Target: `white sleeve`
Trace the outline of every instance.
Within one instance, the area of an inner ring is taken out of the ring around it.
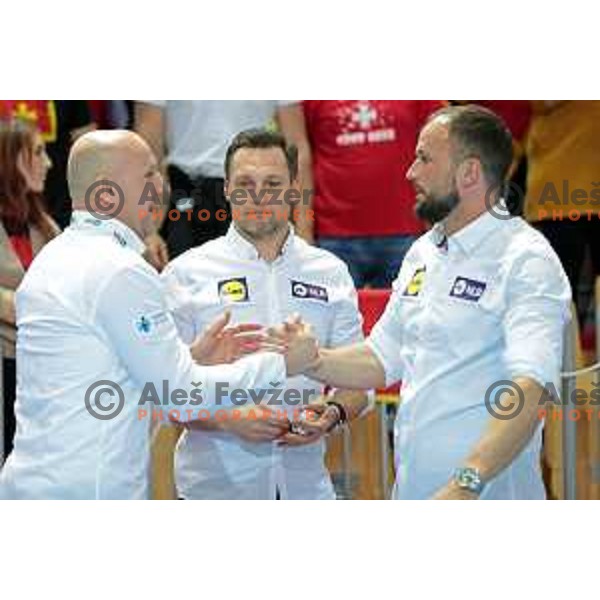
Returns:
[[[165,409],[212,408],[229,402],[229,395],[217,394],[217,389],[225,384],[236,389],[265,389],[273,386],[270,382],[283,380],[287,375],[283,356],[273,353],[262,353],[247,357],[229,365],[201,366],[194,363],[189,349],[179,337],[173,320],[166,308],[162,284],[157,273],[144,264],[122,269],[109,279],[98,293],[94,322],[102,329],[134,383],[142,390],[148,384],[153,384],[157,390],[162,390],[163,381],[168,381],[170,390],[180,389],[188,392],[186,401],[179,400]],[[191,392],[200,389],[197,383],[201,383],[202,401],[199,408],[196,394],[192,396]]]
[[[385,373],[387,387],[402,379],[401,353],[403,341],[403,326],[399,317],[399,306],[401,290],[398,277],[393,285],[393,291],[383,314],[373,328],[366,342],[379,361]]]
[[[363,326],[363,319],[358,304],[358,297],[354,283],[346,265],[344,263],[340,272],[340,295],[335,307],[335,315],[330,335],[329,346],[333,348],[346,346],[358,343],[364,341]],[[375,403],[375,394],[374,390],[366,390],[368,401],[368,405],[361,414],[361,416],[374,407]]]
[[[554,255],[550,256],[530,255],[520,260],[511,273],[507,289],[507,298],[508,306],[503,322],[503,327],[506,346],[504,361],[511,378],[522,376],[530,377],[543,386],[549,383],[558,384],[558,376],[561,366],[564,329],[570,318],[571,291],[567,278],[559,261]]]
[[[363,321],[362,316],[359,310],[357,293],[354,284],[347,267],[343,264],[339,279],[339,296],[336,302],[335,309],[335,315],[330,334],[329,345],[333,348],[346,346],[363,341]]]
[[[163,271],[161,275],[165,290],[167,307],[173,318],[178,332],[183,341],[188,344],[192,344],[196,338],[201,332],[197,329],[192,295],[187,288],[181,281],[176,268],[171,262]]]

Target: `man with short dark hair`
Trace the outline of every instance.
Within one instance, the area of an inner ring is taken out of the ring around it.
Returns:
[[[159,161],[164,163],[172,194],[170,205],[163,207],[165,212],[172,210],[179,214],[178,218],[167,217],[162,223],[161,232],[165,242],[157,234],[147,240],[150,261],[161,271],[170,257],[174,258],[185,251],[222,235],[227,231],[231,218],[223,192],[223,174],[224,153],[231,140],[240,130],[277,125],[287,138],[298,145],[303,165],[310,161],[301,108],[297,101],[275,100],[178,100],[154,101],[135,102],[135,128],[151,145]],[[206,211],[202,217],[198,216],[202,210]]]
[[[171,307],[180,334],[184,340],[191,340],[225,310],[231,311],[233,322],[274,326],[296,313],[312,325],[320,344],[326,347],[342,346],[362,340],[362,323],[357,304],[357,295],[345,264],[327,251],[309,245],[295,234],[289,223],[289,217],[298,196],[296,150],[287,145],[281,134],[263,130],[248,130],[236,136],[225,154],[225,195],[232,206],[233,222],[226,235],[186,252],[168,265],[163,275],[170,293]],[[367,395],[362,392],[334,389],[324,398],[324,386],[303,376],[273,381],[273,392],[261,406],[261,419],[252,418],[256,408],[251,402],[209,420],[188,427],[178,445],[175,461],[176,482],[179,496],[188,499],[334,499],[334,490],[324,464],[325,437],[335,426],[357,416],[367,405]],[[288,431],[287,421],[277,417],[278,412],[288,413],[290,421],[296,419],[300,408],[312,409],[316,416],[303,421],[293,433]]]
[[[404,261],[385,312],[365,343],[337,349],[322,349],[316,365],[305,373],[321,382],[353,388],[380,388],[402,379],[401,403],[396,422],[396,498],[482,499],[545,498],[540,469],[541,425],[538,413],[546,384],[558,385],[564,324],[568,321],[571,295],[569,285],[558,258],[544,237],[519,218],[511,218],[498,195],[511,160],[510,134],[498,116],[483,108],[467,106],[442,109],[427,122],[419,137],[415,159],[407,174],[416,191],[416,211],[437,225],[416,241]]]

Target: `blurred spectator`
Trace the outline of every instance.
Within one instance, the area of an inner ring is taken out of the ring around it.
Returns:
[[[99,129],[129,129],[133,123],[133,102],[122,100],[90,100],[88,103],[92,119],[96,124]]]
[[[4,422],[4,458],[11,451],[15,428],[14,405],[16,389],[15,372],[15,343],[16,335],[14,294],[31,262],[42,246],[59,232],[58,227],[42,207],[41,196],[50,164],[41,135],[28,123],[18,120],[0,121],[0,347],[2,351]]]
[[[598,168],[598,158],[600,154],[600,101],[533,101],[534,113],[527,144],[528,169],[527,196],[525,206],[525,216],[545,234],[559,256],[572,286],[574,297],[579,284],[585,256],[589,252],[595,277],[600,273],[600,180]],[[579,306],[580,318],[585,307]]]
[[[49,214],[62,229],[70,222],[71,204],[66,181],[66,168],[68,153],[74,140],[81,135],[94,128],[87,101],[81,100],[0,100],[0,119],[17,118],[30,121],[36,126],[46,146],[47,153],[53,165],[46,180],[44,195]]]
[[[179,208],[179,220],[165,218],[160,232],[168,247],[168,255],[173,258],[191,248],[225,234],[231,219],[229,206],[224,197],[224,162],[226,149],[235,135],[245,129],[265,127],[274,119],[287,139],[304,149],[307,145],[299,138],[304,130],[300,105],[293,101],[266,100],[262,101],[142,101],[135,104],[135,128],[151,145],[159,161],[164,161],[172,193],[170,205],[164,208],[164,214],[171,209]],[[165,265],[168,257],[161,239],[155,235],[152,240],[147,240],[151,261],[160,271]],[[206,210],[210,216],[201,221],[198,215],[200,210]]]
[[[414,192],[404,176],[414,157],[414,150],[420,129],[430,114],[444,105],[441,101],[336,100],[303,102],[307,130],[313,161],[315,230],[301,233],[306,237],[314,236],[320,246],[331,251],[347,263],[357,287],[389,287],[396,276],[406,252],[423,229],[423,225],[414,215]]]

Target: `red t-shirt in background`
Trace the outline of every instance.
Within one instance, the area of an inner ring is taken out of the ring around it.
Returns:
[[[519,142],[524,138],[528,130],[531,121],[532,113],[531,101],[525,100],[478,100],[473,102],[483,106],[493,111],[503,119],[510,130],[515,140]]]
[[[324,236],[348,237],[355,236],[414,235],[423,232],[423,225],[414,215],[415,193],[405,175],[414,158],[418,134],[428,115],[444,105],[443,101],[361,100],[310,100],[303,103],[313,157],[315,228],[315,237]]]

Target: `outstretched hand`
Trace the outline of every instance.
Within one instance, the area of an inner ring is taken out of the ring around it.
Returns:
[[[279,326],[270,328],[267,332],[272,346],[277,347],[284,354],[288,376],[298,375],[308,370],[319,361],[319,346],[311,325],[304,322],[300,316],[295,314]]]
[[[231,313],[228,309],[212,323],[205,330],[195,341],[191,347],[192,358],[201,365],[210,365],[230,363],[244,356],[263,349],[266,337],[262,325],[252,323],[229,326],[231,318]]]

